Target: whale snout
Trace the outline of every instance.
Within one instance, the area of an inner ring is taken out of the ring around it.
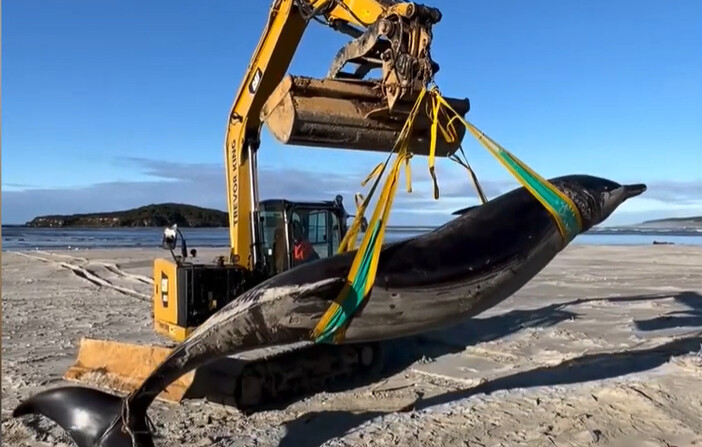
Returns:
[[[632,198],[640,195],[647,190],[647,185],[642,183],[638,184],[623,185],[624,191],[624,200]]]

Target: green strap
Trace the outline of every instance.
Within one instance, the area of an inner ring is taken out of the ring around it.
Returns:
[[[536,195],[546,205],[551,208],[551,214],[560,221],[559,227],[564,231],[562,235],[566,244],[572,241],[581,231],[581,227],[575,210],[555,192],[555,187],[549,182],[545,183],[526,169],[524,165],[507,151],[503,149],[499,153],[500,158],[514,170],[518,179],[522,184],[529,185],[532,189],[532,193]]]
[[[342,301],[340,307],[336,309],[331,319],[322,332],[315,340],[314,342],[333,343],[332,338],[339,329],[347,324],[350,317],[355,314],[363,301],[363,291],[368,280],[371,261],[376,239],[378,236],[382,221],[379,219],[373,229],[369,243],[363,255],[359,270],[349,288],[346,296]]]
[[[522,185],[526,187],[549,212],[556,221],[565,246],[576,237],[582,229],[582,225],[580,213],[575,204],[566,196],[559,191],[547,180],[542,178],[522,162],[468,122],[450,106],[440,94],[437,87],[432,87],[433,97],[454,113],[454,117],[448,122],[449,127],[453,119],[458,119],[473,135],[482,144],[517,178]],[[434,144],[434,136],[432,136],[432,144]],[[484,141],[489,141],[492,145],[488,144]]]

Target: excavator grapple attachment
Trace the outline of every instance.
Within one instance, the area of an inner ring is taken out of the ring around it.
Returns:
[[[322,79],[287,75],[263,106],[261,118],[277,140],[284,144],[317,147],[387,152],[391,151],[418,97],[404,98],[395,104],[392,112],[388,112],[386,102],[378,83],[373,81]],[[412,129],[408,150],[416,155],[428,155],[430,150],[431,109],[430,96],[426,94]],[[465,133],[465,126],[454,125],[455,132],[452,141],[448,141],[438,132],[435,156],[440,157],[450,156],[458,149]],[[468,99],[450,99],[446,100],[463,118],[470,108]],[[440,123],[446,125],[447,119],[445,114]]]

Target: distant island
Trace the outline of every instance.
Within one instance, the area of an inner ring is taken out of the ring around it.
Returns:
[[[192,205],[173,203],[164,203],[160,204],[152,204],[132,209],[121,211],[63,215],[51,215],[39,216],[26,223],[25,226],[32,227],[51,228],[72,227],[95,228],[146,227],[160,227],[169,226],[175,223],[182,227],[229,227],[228,213],[217,209],[199,207]],[[690,229],[702,229],[702,216],[694,216],[678,218],[665,218],[645,221],[637,224],[616,227],[623,229],[669,228]],[[406,229],[415,229],[415,226],[407,226]],[[611,228],[599,228],[606,231]],[[396,229],[402,229],[402,226],[397,226]]]
[[[702,216],[691,216],[693,217],[669,218],[658,219],[652,220],[647,220],[635,226],[639,227],[664,227],[687,228],[702,228]]]
[[[228,213],[220,210],[175,203],[165,203],[161,204],[152,204],[132,209],[122,211],[64,215],[54,215],[38,216],[24,225],[31,227],[54,228],[68,227],[101,228],[146,227],[163,227],[176,224],[180,227],[225,227],[229,226]]]

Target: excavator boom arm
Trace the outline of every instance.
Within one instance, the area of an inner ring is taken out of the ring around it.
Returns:
[[[312,83],[305,84],[310,90],[326,92],[328,98],[309,100],[307,104],[327,104],[327,110],[341,110],[345,104],[350,113],[361,113],[361,102],[369,107],[353,121],[348,123],[347,116],[330,117],[311,106],[304,110],[298,108],[298,102],[290,100],[287,107],[280,107],[289,119],[278,119],[290,128],[281,139],[281,131],[273,134],[285,143],[313,146],[366,149],[369,144],[391,150],[388,143],[402,124],[389,120],[382,137],[371,142],[367,137],[369,129],[359,131],[358,126],[368,126],[368,117],[378,115],[376,104],[382,104],[385,110],[399,109],[403,98],[427,85],[438,67],[430,58],[431,26],[442,18],[438,10],[413,3],[390,0],[274,0],[267,23],[230,110],[225,141],[225,156],[231,251],[230,260],[254,270],[259,262],[257,248],[260,241],[257,206],[258,202],[256,155],[259,144],[263,115],[273,116],[266,102],[273,101],[275,107],[284,98],[288,98],[293,87],[300,89],[300,83],[288,82],[285,94],[277,94],[310,19],[319,20],[336,30],[351,35],[354,39],[340,50],[332,64],[327,79],[312,82],[327,83],[320,87]],[[382,69],[382,80],[371,85],[343,82],[349,78],[359,82],[373,68]],[[359,65],[355,74],[342,73],[341,68],[348,62]],[[359,102],[352,96],[360,87],[371,93]],[[302,126],[292,118],[309,118],[308,126]],[[357,135],[365,135],[366,139],[361,141]]]

